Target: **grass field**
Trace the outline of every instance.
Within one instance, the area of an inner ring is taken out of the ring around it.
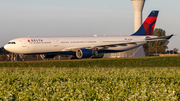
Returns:
[[[120,68],[127,67],[176,67],[180,66],[180,56],[176,56],[172,57],[144,57],[136,58],[138,57],[130,58],[124,58],[106,59],[108,58],[100,59],[83,59],[69,60],[53,61],[55,60],[47,61],[26,61],[8,62],[0,62],[0,67],[20,67],[18,68],[27,67],[50,67],[48,68],[55,67],[116,67]]]
[[[149,67],[133,68],[129,67],[119,68],[108,68],[90,67],[86,68],[82,67],[74,68],[35,68],[31,67],[25,68],[14,68],[2,67],[0,70],[0,100],[23,100],[21,101],[28,100],[117,100],[151,100],[172,100],[176,101],[180,100],[180,67],[152,67],[154,68]]]

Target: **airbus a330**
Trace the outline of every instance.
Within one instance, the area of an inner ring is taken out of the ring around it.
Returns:
[[[50,57],[51,58],[59,54],[73,55],[74,56],[80,59],[83,58],[89,58],[93,56],[97,58],[99,53],[109,53],[126,51],[140,46],[150,41],[166,40],[170,39],[173,35],[159,37],[157,36],[152,36],[152,35],[155,25],[159,11],[152,11],[150,14],[143,23],[139,30],[133,34],[129,36],[114,36],[116,37],[110,36],[112,37],[107,36],[99,37],[101,36],[85,37],[31,37],[17,38],[9,41],[4,47],[7,51],[14,53],[21,54],[45,54],[46,58]]]

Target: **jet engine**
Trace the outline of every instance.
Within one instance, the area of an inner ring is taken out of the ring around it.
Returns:
[[[83,58],[89,58],[93,55],[93,51],[89,49],[78,49],[76,52],[76,57],[80,59]]]

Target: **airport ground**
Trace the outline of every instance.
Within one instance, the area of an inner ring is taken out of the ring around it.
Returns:
[[[34,67],[31,62],[26,66],[28,67],[23,67],[23,64],[18,64],[21,62],[4,62],[11,64],[11,67],[1,65],[0,70],[0,99],[3,100],[123,100],[121,101],[128,100],[180,100],[180,66],[178,60],[180,57],[161,57],[147,58],[134,58],[112,59],[87,59],[83,60],[57,61],[51,62],[47,61],[39,62],[33,62],[37,64],[42,63],[41,67]],[[43,64],[48,64],[58,64],[62,65],[61,67],[48,65],[47,67],[43,67]],[[81,64],[81,66],[77,65],[73,67],[70,66],[74,64]],[[146,66],[142,65],[137,66],[139,63],[146,64]],[[61,62],[65,65],[68,67],[62,67],[64,66],[59,62]],[[28,62],[22,62],[20,63],[28,64]],[[118,65],[109,66],[115,63]],[[103,66],[99,66],[98,62]],[[166,66],[163,64],[165,61]],[[104,67],[104,64],[108,66]],[[94,63],[98,65],[94,65]],[[125,65],[123,66],[119,64]],[[18,68],[17,63],[19,66]],[[135,64],[136,66],[132,65]],[[132,64],[129,64],[131,62]],[[1,64],[5,63],[0,63]]]

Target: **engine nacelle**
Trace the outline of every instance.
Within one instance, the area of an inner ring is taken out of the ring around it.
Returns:
[[[76,57],[80,59],[83,58],[89,58],[93,55],[93,51],[89,49],[78,49],[76,52]]]

